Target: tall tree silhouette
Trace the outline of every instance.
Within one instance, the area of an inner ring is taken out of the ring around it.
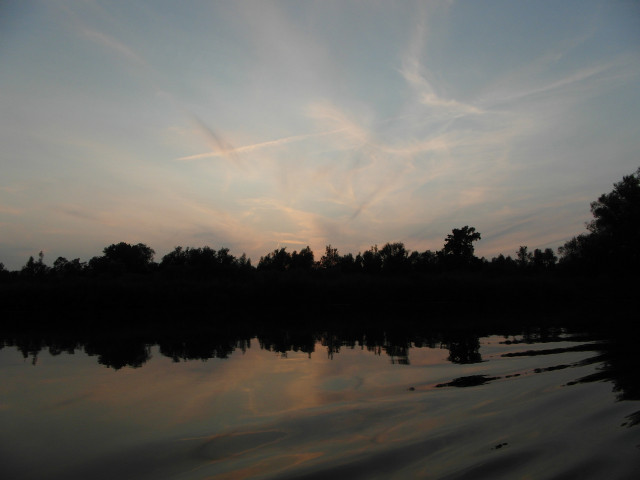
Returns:
[[[363,272],[368,273],[377,273],[381,271],[382,265],[382,258],[378,249],[377,245],[373,245],[369,250],[365,251],[362,255],[358,255],[362,264],[362,268]]]
[[[382,261],[382,268],[385,273],[399,273],[407,270],[409,266],[408,259],[408,253],[403,243],[399,242],[388,243],[383,246],[379,253]]]
[[[581,234],[567,242],[559,250],[562,257],[563,263],[591,270],[606,270],[631,271],[640,267],[640,167],[635,173],[624,177],[621,181],[614,184],[614,189],[609,193],[601,195],[597,200],[591,203],[591,209],[594,219],[587,224],[588,234]]]
[[[481,239],[481,234],[476,231],[474,227],[465,226],[459,229],[454,228],[451,234],[447,235],[444,246],[443,251],[446,261],[453,265],[470,265],[474,258],[474,249],[473,242],[477,241]]]
[[[588,228],[592,233],[614,237],[620,242],[626,242],[627,238],[637,240],[640,233],[640,167],[634,174],[623,177],[622,181],[615,183],[613,191],[607,194],[601,195],[598,200],[591,203],[591,209],[594,219],[588,224]]]
[[[529,266],[533,261],[533,254],[528,251],[528,246],[520,246],[516,253],[517,263],[521,268],[525,268]]]
[[[314,265],[314,255],[312,250],[308,246],[300,250],[300,252],[294,251],[291,256],[291,268],[299,270],[311,270]]]
[[[340,264],[340,256],[337,248],[332,247],[331,244],[325,246],[325,254],[321,258],[319,262],[319,266],[324,269],[333,269],[337,268]]]

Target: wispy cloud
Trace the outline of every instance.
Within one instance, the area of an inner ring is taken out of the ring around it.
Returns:
[[[477,115],[483,113],[482,109],[475,105],[464,103],[452,98],[448,98],[438,93],[432,81],[428,80],[431,76],[424,61],[425,55],[425,48],[428,37],[428,28],[427,24],[428,12],[424,9],[418,13],[411,40],[404,53],[402,60],[402,66],[399,71],[406,82],[413,90],[415,97],[421,104],[429,108],[431,115],[458,117],[468,115]]]
[[[147,62],[130,47],[115,38],[97,30],[84,27],[81,29],[81,33],[84,37],[97,43],[110,50],[118,55],[123,57],[139,66],[148,67]]]
[[[307,107],[306,112],[308,117],[324,125],[331,127],[331,131],[341,132],[342,138],[349,140],[348,146],[353,147],[358,147],[367,143],[370,141],[370,135],[366,128],[359,122],[355,120],[343,109],[328,101],[317,101],[312,103]]]
[[[408,58],[400,72],[409,85],[413,87],[416,96],[419,102],[432,109],[432,114],[458,117],[468,115],[477,115],[483,113],[483,110],[477,106],[461,102],[451,98],[445,98],[437,94],[435,89],[427,79],[426,74],[421,72],[426,68],[419,63],[417,58]]]
[[[483,103],[490,105],[495,108],[507,103],[542,95],[556,95],[560,93],[559,91],[574,88],[577,84],[581,84],[611,70],[613,66],[612,64],[603,64],[601,65],[596,65],[573,72],[557,80],[540,84],[535,84],[523,89],[521,83],[516,83],[512,85],[505,85],[503,79],[502,85],[493,92],[482,99]]]

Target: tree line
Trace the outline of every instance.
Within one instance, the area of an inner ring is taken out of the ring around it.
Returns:
[[[7,281],[14,279],[59,279],[79,277],[109,277],[154,275],[170,278],[193,278],[197,279],[239,277],[246,278],[258,272],[324,272],[332,275],[343,274],[400,275],[414,273],[435,273],[469,271],[479,271],[492,273],[542,272],[599,273],[636,274],[640,261],[640,167],[635,173],[624,177],[610,193],[604,194],[591,204],[593,220],[587,224],[587,232],[574,237],[568,241],[555,252],[550,248],[529,250],[528,246],[520,246],[514,256],[501,254],[489,260],[475,256],[474,243],[482,239],[474,227],[466,226],[455,228],[446,236],[442,250],[409,251],[402,242],[385,243],[382,247],[374,245],[364,252],[342,254],[329,243],[318,260],[309,246],[298,251],[289,252],[285,247],[276,249],[260,258],[256,267],[244,253],[239,257],[232,256],[228,248],[213,249],[209,247],[176,247],[158,262],[154,261],[155,252],[150,246],[140,243],[134,245],[122,242],[105,247],[101,255],[84,262],[78,258],[70,260],[59,256],[50,267],[44,263],[44,254],[40,252],[37,259],[31,257],[19,271],[8,271],[0,262],[0,280]]]
[[[329,244],[318,260],[309,246],[297,251],[289,252],[286,247],[276,249],[260,258],[255,268],[246,254],[236,257],[230,253],[228,248],[214,249],[210,247],[176,247],[158,262],[154,262],[155,250],[144,244],[130,244],[123,242],[105,247],[101,256],[95,256],[85,263],[78,258],[71,260],[59,256],[50,267],[44,263],[44,256],[41,251],[36,260],[32,255],[20,270],[11,272],[0,267],[5,279],[47,279],[81,277],[117,277],[125,275],[156,275],[180,278],[205,278],[250,275],[254,272],[325,272],[333,274],[380,274],[433,273],[451,271],[519,271],[550,271],[556,266],[557,258],[552,249],[528,251],[528,246],[520,247],[515,257],[500,255],[490,261],[475,256],[473,243],[482,237],[473,227],[465,226],[461,228],[454,228],[445,240],[444,249],[437,251],[428,250],[421,252],[408,250],[402,242],[387,243],[380,247],[374,245],[364,252],[340,254],[338,249]]]

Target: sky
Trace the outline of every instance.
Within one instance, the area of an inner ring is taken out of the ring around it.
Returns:
[[[41,250],[48,265],[60,256],[88,260],[113,242],[144,243],[155,249],[157,262],[176,246],[229,248],[232,255],[247,254],[256,265],[260,257],[280,247],[290,252],[310,245],[318,260],[327,244],[352,254],[389,242],[403,242],[408,250],[439,250],[451,229],[471,225],[483,236],[476,246],[477,256],[513,255],[520,245],[553,249],[585,230],[590,202],[640,166],[640,2],[631,0],[335,1],[26,1],[0,2],[0,261],[9,269],[18,269]]]

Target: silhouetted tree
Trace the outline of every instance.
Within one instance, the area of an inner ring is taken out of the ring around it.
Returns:
[[[102,257],[94,257],[89,262],[89,268],[98,273],[110,273],[114,274],[125,273],[145,273],[150,271],[155,251],[143,243],[132,245],[120,241],[120,243],[111,245],[104,248]]]
[[[409,263],[408,262],[408,253],[405,248],[404,244],[400,242],[394,243],[386,243],[379,252],[381,260],[381,268],[386,273],[400,273],[408,270]]]
[[[21,271],[21,275],[30,278],[42,278],[46,275],[50,268],[44,264],[43,259],[44,255],[42,251],[38,253],[38,259],[36,262],[33,257],[34,256],[30,256],[26,264],[22,267]]]
[[[339,267],[342,273],[353,273],[361,270],[361,265],[357,264],[356,260],[352,254],[348,253],[340,257],[339,263]]]
[[[474,249],[473,242],[477,241],[481,239],[481,234],[476,231],[474,227],[465,226],[459,229],[453,229],[451,234],[447,235],[444,246],[443,251],[446,263],[455,266],[470,265],[474,259]]]
[[[599,236],[601,248],[606,249],[604,253],[616,262],[617,266],[628,265],[639,266],[640,254],[639,250],[640,242],[640,167],[635,174],[624,176],[622,181],[614,184],[614,188],[612,192],[600,196],[597,201],[591,203],[591,209],[594,219],[588,225],[588,230],[594,235]]]
[[[592,272],[604,269],[606,261],[605,257],[602,253],[600,238],[595,235],[587,234],[581,234],[568,241],[557,249],[560,255],[560,263],[565,267],[583,272]]]
[[[182,267],[186,266],[188,257],[187,252],[182,249],[184,248],[180,246],[176,246],[173,251],[170,252],[163,257],[160,264],[161,268],[165,269],[175,267]]]
[[[437,254],[429,250],[425,250],[427,251],[421,252],[413,251],[408,257],[408,262],[412,271],[419,272],[426,272],[431,271],[435,269],[437,264]]]
[[[52,269],[53,273],[58,277],[63,278],[74,276],[77,276],[82,274],[86,266],[85,262],[81,262],[79,258],[74,259],[70,261],[63,257],[58,257],[54,262]]]
[[[382,259],[379,251],[377,245],[374,245],[368,250],[364,252],[361,256],[362,268],[363,272],[368,273],[380,273],[382,266]]]
[[[520,268],[527,268],[533,262],[533,257],[532,253],[528,251],[528,246],[520,246],[516,253],[517,263]]]
[[[243,252],[241,256],[237,259],[237,264],[240,270],[243,271],[247,271],[253,269],[250,258],[247,257],[246,253]]]
[[[622,181],[615,183],[613,191],[607,194],[601,195],[598,200],[591,203],[591,209],[594,219],[588,225],[589,231],[596,234],[614,237],[619,242],[625,243],[626,239],[637,239],[640,234],[639,224],[640,220],[640,167],[633,175],[623,176]]]
[[[622,181],[615,183],[614,188],[610,193],[601,195],[597,201],[591,203],[591,209],[594,219],[587,224],[588,234],[581,234],[565,243],[559,250],[562,264],[589,271],[613,270],[630,272],[637,269],[640,265],[640,252],[638,246],[640,242],[640,167],[634,174],[623,177]]]
[[[235,257],[229,253],[229,249],[225,247],[221,247],[217,252],[216,257],[216,263],[224,270],[229,270],[234,265],[235,261]]]
[[[537,249],[534,250],[532,258],[532,264],[535,269],[540,270],[549,270],[553,268],[557,262],[557,258],[551,248],[546,248],[544,251]]]
[[[505,257],[503,254],[499,254],[498,257],[492,258],[490,264],[490,268],[494,271],[502,273],[510,272],[515,270],[517,266],[517,262],[510,256]]]
[[[308,246],[298,252],[294,251],[291,256],[291,269],[302,270],[312,270],[315,261],[313,251]]]
[[[319,263],[319,267],[325,269],[336,269],[340,264],[340,256],[337,248],[333,248],[330,244],[325,246],[325,254],[321,258]]]
[[[175,247],[173,251],[164,256],[160,264],[160,270],[169,275],[178,275],[201,278],[207,278],[225,276],[232,274],[241,269],[251,268],[250,263],[245,254],[239,260],[230,254],[228,248],[223,247],[217,251],[207,246],[199,248],[188,247],[184,248],[180,247]]]
[[[258,265],[258,270],[270,270],[285,271],[289,269],[291,264],[291,255],[286,250],[286,246],[273,251],[265,256],[260,258]]]

